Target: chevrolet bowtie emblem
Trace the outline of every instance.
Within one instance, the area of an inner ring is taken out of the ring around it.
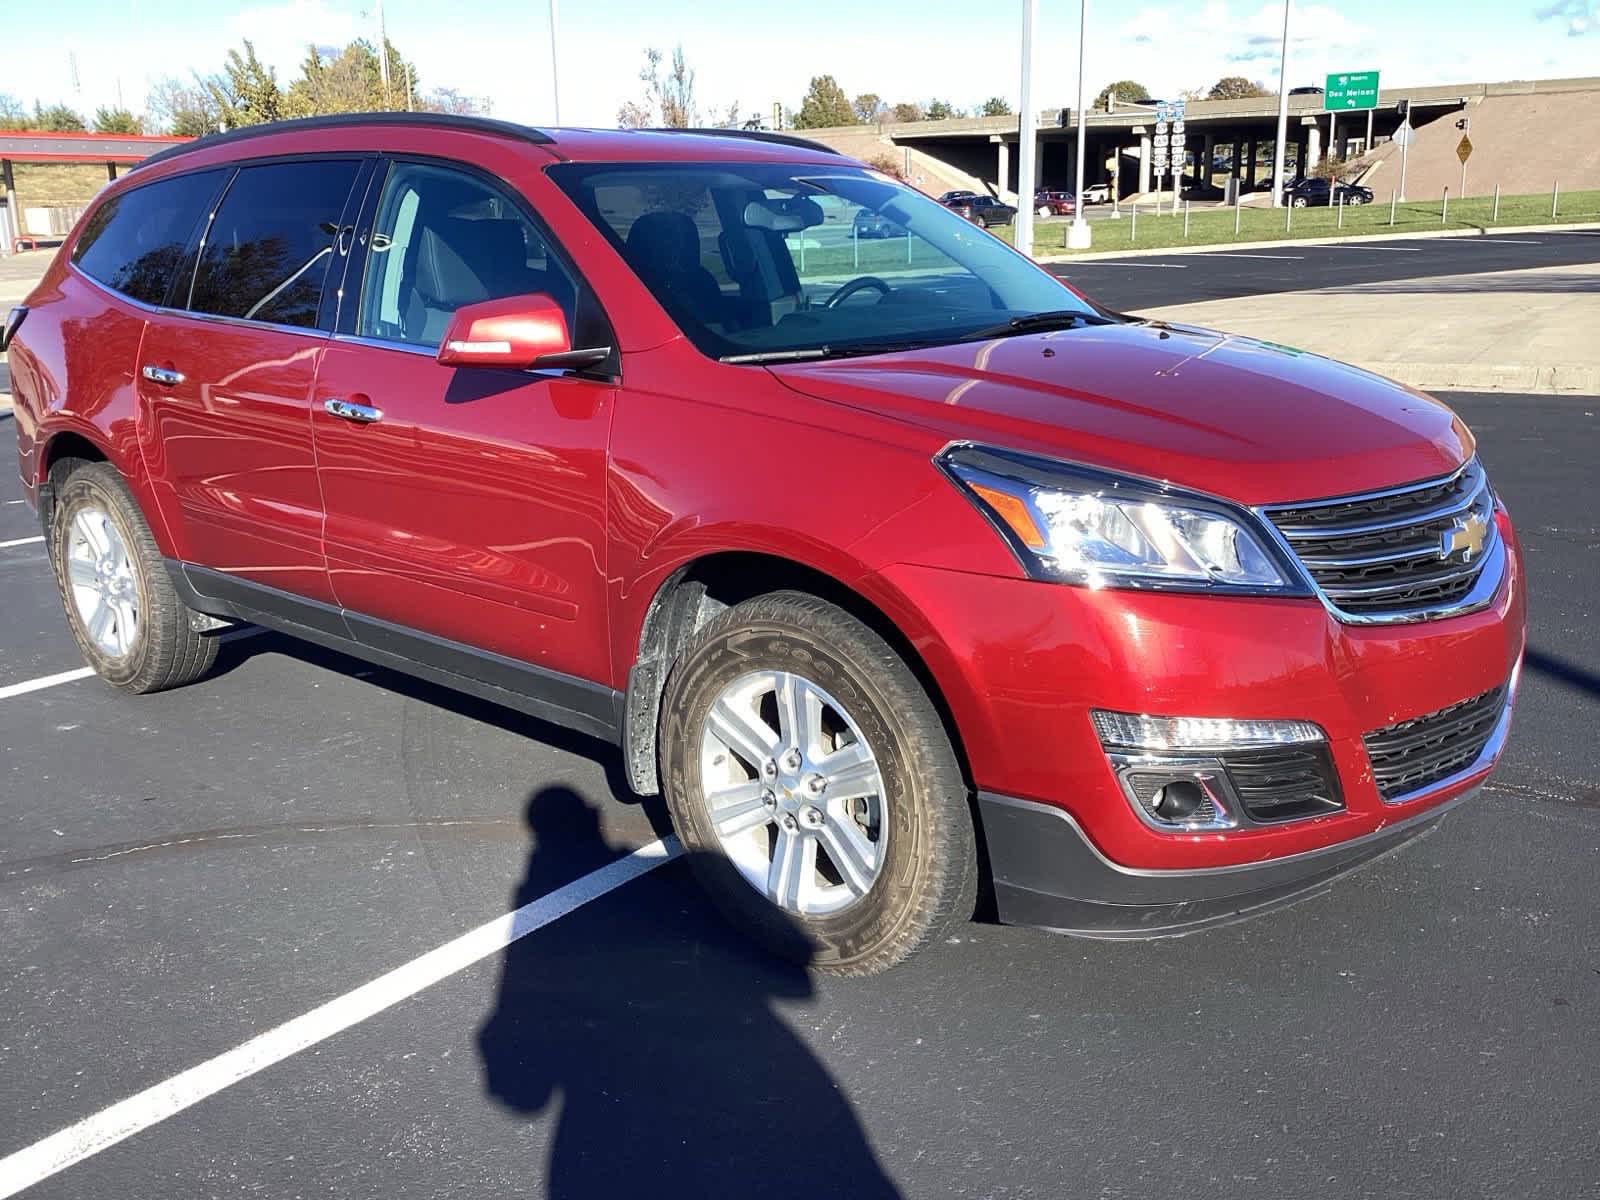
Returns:
[[[1456,519],[1451,527],[1441,532],[1439,554],[1441,559],[1449,559],[1460,553],[1462,563],[1469,563],[1482,552],[1488,531],[1486,520],[1474,513]]]

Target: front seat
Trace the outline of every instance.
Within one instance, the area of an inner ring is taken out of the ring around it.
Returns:
[[[527,247],[521,222],[516,219],[476,219],[447,217],[426,224],[420,229],[413,278],[403,319],[407,339],[436,344],[443,336],[451,315],[462,305],[541,290],[538,272],[529,269]]]
[[[676,301],[702,321],[712,324],[723,324],[727,316],[725,297],[715,278],[701,263],[699,232],[692,219],[682,212],[652,211],[637,218],[628,232],[626,246],[629,260],[647,284],[665,293],[669,304]]]

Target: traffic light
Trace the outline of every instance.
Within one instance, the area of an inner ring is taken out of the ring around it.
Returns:
[[[1468,131],[1470,127],[1470,118],[1462,117],[1455,122],[1455,127],[1460,130],[1464,131]]]
[[[1396,105],[1396,113],[1403,121],[1408,118],[1410,101],[1407,99],[1400,99]]]

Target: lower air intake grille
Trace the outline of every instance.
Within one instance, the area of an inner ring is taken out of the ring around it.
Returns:
[[[1505,708],[1506,688],[1502,686],[1435,712],[1367,733],[1363,738],[1379,795],[1389,803],[1435,784],[1470,767],[1480,758]]]
[[[1326,746],[1318,745],[1228,751],[1222,757],[1229,779],[1246,814],[1256,822],[1288,821],[1343,809]]]

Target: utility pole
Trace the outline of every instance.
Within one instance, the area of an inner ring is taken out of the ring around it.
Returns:
[[[1075,112],[1077,121],[1076,170],[1073,220],[1067,234],[1067,247],[1075,249],[1087,249],[1091,244],[1091,231],[1084,215],[1084,188],[1086,149],[1087,111],[1085,104],[1085,55],[1087,0],[1080,0],[1080,33],[1077,104]]]
[[[1020,145],[1017,213],[1014,219],[1015,249],[1031,257],[1033,247],[1036,141],[1036,120],[1032,92],[1033,40],[1039,0],[1023,0],[1023,17],[1021,85],[1019,128]]]
[[[376,10],[379,38],[378,53],[384,104],[385,108],[390,107],[390,80],[387,42],[382,0],[377,0]]]
[[[1274,161],[1273,202],[1274,207],[1281,207],[1284,202],[1284,174],[1287,144],[1289,81],[1287,75],[1287,53],[1289,41],[1289,25],[1291,0],[1284,0],[1284,23],[1280,64],[1280,92],[1275,157]]]
[[[551,56],[551,73],[554,115],[554,123],[559,126],[561,121],[560,112],[560,97],[558,73],[559,56],[558,47],[559,26],[558,21],[558,0],[549,0],[549,13]]]

